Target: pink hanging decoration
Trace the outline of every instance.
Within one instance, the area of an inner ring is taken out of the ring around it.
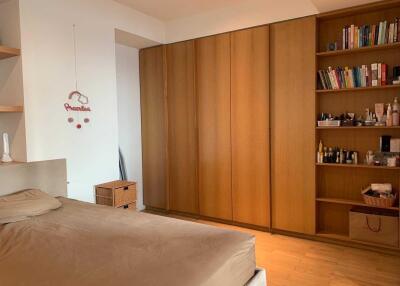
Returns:
[[[80,118],[83,117],[83,122],[87,125],[90,121],[88,115],[91,111],[89,104],[89,98],[78,91],[78,84],[77,61],[77,53],[76,36],[75,25],[73,25],[74,48],[75,64],[75,90],[69,93],[67,100],[64,104],[64,108],[68,114],[68,119],[66,120],[70,123],[76,122],[75,127],[81,130],[82,126]],[[80,114],[83,113],[83,116]]]

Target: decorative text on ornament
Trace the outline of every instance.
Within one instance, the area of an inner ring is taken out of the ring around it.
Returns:
[[[66,110],[66,111],[70,111],[87,112],[91,112],[91,111],[90,107],[80,106],[71,106],[70,104],[66,103],[65,102],[64,106]]]

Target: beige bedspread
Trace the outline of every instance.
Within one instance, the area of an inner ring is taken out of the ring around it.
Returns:
[[[0,286],[54,286],[72,285],[76,286],[131,285],[172,285],[176,286],[209,285],[227,286],[243,285],[253,276],[255,268],[254,238],[246,234],[224,230],[210,226],[126,210],[118,210],[102,206],[98,206],[62,198],[60,198],[63,204],[62,208],[29,220],[0,226]]]

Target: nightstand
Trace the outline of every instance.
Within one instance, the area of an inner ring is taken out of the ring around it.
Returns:
[[[96,204],[112,206],[116,208],[123,208],[136,209],[136,182],[123,181],[119,180],[97,185],[95,186],[96,200]]]

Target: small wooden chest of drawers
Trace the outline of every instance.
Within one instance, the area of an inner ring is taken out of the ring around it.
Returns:
[[[118,180],[120,181],[115,181],[103,184],[97,185],[95,186],[96,198],[96,203],[98,204],[112,206],[118,208],[123,207],[136,209],[136,183],[134,182],[122,181]]]

